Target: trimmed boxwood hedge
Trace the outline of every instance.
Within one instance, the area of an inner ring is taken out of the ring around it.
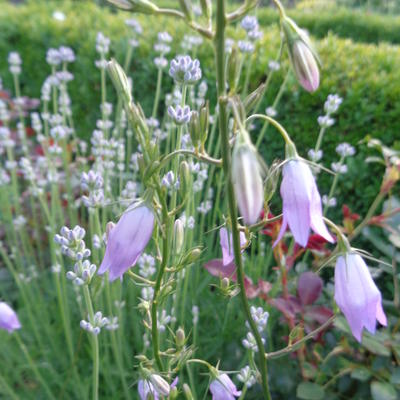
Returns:
[[[335,125],[328,130],[324,144],[326,165],[337,158],[334,149],[339,142],[346,141],[355,145],[368,134],[379,139],[389,145],[400,138],[400,47],[383,43],[378,45],[357,43],[330,34],[316,43],[322,62],[322,79],[320,88],[315,94],[304,93],[293,79],[289,82],[288,89],[282,99],[279,111],[279,119],[293,136],[302,155],[315,143],[318,130],[316,118],[322,111],[323,102],[329,93],[339,93],[344,99]],[[128,30],[123,21],[131,15],[124,13],[114,13],[89,2],[52,3],[33,2],[20,6],[2,4],[0,11],[0,74],[6,86],[12,83],[7,64],[7,53],[16,49],[23,58],[23,72],[21,79],[24,94],[39,98],[42,82],[50,71],[45,62],[46,49],[66,44],[76,51],[77,60],[71,67],[76,79],[69,84],[78,136],[89,138],[99,114],[100,86],[99,72],[94,65],[96,32],[101,31],[112,39],[112,56],[123,63],[127,45],[126,37]],[[179,41],[186,29],[184,24],[162,18],[137,16],[144,28],[141,46],[135,51],[130,74],[133,78],[135,94],[149,115],[155,89],[156,71],[152,61],[154,56],[152,48],[157,30],[167,30],[176,38],[171,55],[180,52]],[[350,195],[348,202],[362,212],[373,196],[379,184],[378,178],[371,178],[382,173],[382,169],[361,168],[366,153],[362,152],[350,161],[358,168],[350,168],[349,174],[342,179],[338,190]],[[254,89],[265,77],[268,60],[275,57],[279,43],[278,29],[274,26],[263,26],[265,34],[260,46],[265,49],[254,63],[251,85]],[[211,47],[205,43],[198,50],[197,55],[201,59],[203,72],[206,79],[213,82],[213,53]],[[283,144],[271,128],[261,150],[267,159],[281,151]],[[271,104],[283,77],[278,73],[273,79],[264,105]],[[56,9],[64,12],[67,18],[62,22],[54,20],[51,15]],[[328,190],[330,177],[322,179],[323,192]],[[213,85],[209,85],[210,100],[215,103],[215,92]],[[108,88],[108,99],[115,99],[114,91],[109,83]],[[165,91],[169,90],[172,84],[171,79],[165,76]],[[230,36],[241,35],[232,28]],[[260,10],[259,17],[263,21],[264,10]],[[287,65],[285,54],[284,70]]]

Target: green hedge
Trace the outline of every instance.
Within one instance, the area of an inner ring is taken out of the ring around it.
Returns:
[[[328,35],[328,37],[316,43],[323,63],[321,87],[314,95],[302,91],[294,80],[290,82],[279,109],[279,119],[295,139],[303,156],[315,142],[318,131],[316,118],[322,111],[323,103],[329,93],[338,93],[345,99],[337,117],[337,124],[328,130],[324,144],[326,155],[326,165],[337,158],[334,149],[339,142],[346,141],[356,145],[358,141],[368,135],[379,138],[388,145],[399,139],[400,125],[400,51],[398,47],[387,44],[373,45],[362,44]],[[94,64],[96,56],[94,43],[97,31],[101,31],[112,38],[112,54],[122,63],[127,49],[126,36],[128,31],[123,22],[130,14],[122,13],[115,14],[100,8],[89,2],[54,3],[33,2],[23,6],[2,5],[0,9],[0,74],[6,86],[12,83],[6,60],[9,51],[18,50],[23,58],[22,93],[39,98],[42,82],[49,73],[49,68],[44,61],[47,48],[63,45],[71,46],[77,54],[77,59],[72,68],[75,78],[69,85],[78,135],[88,138],[95,126],[95,120],[99,117],[100,75]],[[156,79],[152,48],[157,30],[166,30],[179,39],[185,30],[184,25],[164,18],[153,18],[139,16],[145,31],[140,48],[136,49],[130,73],[134,82],[134,94],[150,115]],[[377,189],[378,179],[371,180],[371,176],[380,175],[383,170],[356,168],[349,171],[348,180],[342,180],[339,190],[352,193],[348,203],[364,208]],[[279,37],[276,27],[265,28],[265,34],[261,45],[262,51],[255,63],[251,83],[253,89],[264,79],[268,60],[276,56]],[[213,52],[208,44],[203,44],[198,51],[205,78],[213,83]],[[262,150],[267,159],[283,148],[282,144],[270,129]],[[279,73],[272,80],[269,92],[264,105],[271,104],[282,80]],[[63,22],[55,21],[51,16],[55,9],[62,9],[68,18]],[[360,167],[366,154],[361,153],[352,162]],[[108,83],[108,99],[115,100],[113,88]],[[172,84],[171,79],[165,74],[165,90],[169,90]],[[215,103],[214,84],[209,84],[211,101]],[[322,183],[324,193],[328,190],[329,181],[325,177]],[[178,39],[171,54],[180,52]],[[237,34],[232,28],[231,35]],[[354,189],[357,184],[361,189]]]
[[[351,10],[344,8],[338,8],[324,7],[324,9],[298,10],[290,10],[287,14],[291,17],[303,28],[308,30],[311,34],[317,37],[322,38],[326,36],[329,31],[340,37],[346,38],[350,38],[357,42],[374,43],[379,43],[383,41],[396,44],[400,43],[400,16],[394,16],[382,15],[374,13],[368,13],[358,10]],[[259,21],[263,24],[267,24],[278,23],[279,18],[277,13],[274,9],[268,8],[264,8],[258,12]]]

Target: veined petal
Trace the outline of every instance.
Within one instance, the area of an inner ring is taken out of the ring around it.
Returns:
[[[124,272],[136,263],[151,237],[154,225],[154,213],[147,207],[142,205],[125,212],[116,225],[109,233],[105,255],[100,267],[98,273],[101,274],[108,270],[110,271],[110,281],[122,276]]]
[[[223,265],[225,266],[231,263],[234,259],[234,253],[233,246],[232,233],[227,231],[224,227],[220,229],[220,244],[222,249],[223,259]],[[239,237],[240,235],[240,246],[242,247],[246,242],[246,238],[244,232],[240,232]],[[245,250],[241,250],[242,253]]]
[[[283,168],[283,178],[280,191],[283,201],[283,214],[297,243],[304,247],[307,245],[310,229],[311,220],[310,211],[310,207],[312,195],[312,181],[309,180],[308,168],[302,161],[289,161]]]

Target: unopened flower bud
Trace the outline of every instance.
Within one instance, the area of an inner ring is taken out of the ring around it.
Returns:
[[[115,88],[118,94],[123,100],[124,104],[129,104],[132,99],[128,79],[122,67],[113,59],[107,63],[107,70]]]
[[[287,17],[285,17],[282,22],[283,30],[285,34],[288,46],[290,60],[298,81],[304,89],[310,92],[314,92],[319,86],[320,78],[318,65],[317,63],[318,57],[311,44],[307,34],[296,25],[294,21]]]
[[[258,219],[262,210],[264,202],[264,192],[260,166],[255,148],[251,143],[247,132],[243,131],[237,137],[232,157],[232,180],[240,213],[246,225],[253,225]]]
[[[152,384],[159,395],[164,396],[168,396],[170,392],[170,385],[166,382],[164,378],[163,379],[160,375],[154,374],[149,375],[149,379]]]
[[[147,0],[107,0],[111,3],[122,9],[145,14],[152,14],[159,11],[159,9],[156,5],[151,2]]]
[[[183,392],[185,396],[185,399],[188,400],[193,400],[193,396],[190,388],[185,382],[183,385]]]
[[[174,400],[178,398],[178,389],[176,387],[172,387],[174,388],[171,388],[170,392],[169,397],[170,400]]]
[[[229,87],[232,92],[236,89],[236,83],[238,79],[237,79],[240,69],[240,58],[238,54],[238,47],[234,46],[229,56],[228,64],[227,69],[227,78]]]
[[[178,348],[182,348],[184,346],[186,338],[185,337],[185,333],[183,329],[181,328],[179,328],[176,333],[175,340],[176,344]]]
[[[187,195],[189,189],[190,181],[190,171],[188,163],[186,161],[182,161],[180,165],[179,171],[180,187],[180,192],[183,196]]]
[[[191,140],[195,148],[197,149],[200,138],[200,128],[199,115],[197,111],[192,111],[190,120],[189,125],[189,132]]]
[[[246,115],[249,115],[258,104],[262,97],[266,85],[264,83],[259,86],[244,99],[243,104],[243,105],[245,109]]]
[[[174,248],[175,254],[179,254],[182,250],[184,242],[184,224],[181,219],[177,219],[175,222],[174,227]]]
[[[224,290],[228,289],[230,284],[229,278],[225,277],[221,280],[221,288]]]
[[[209,102],[207,101],[205,105],[201,107],[199,116],[200,128],[200,140],[203,148],[206,141],[208,136],[209,120]]]

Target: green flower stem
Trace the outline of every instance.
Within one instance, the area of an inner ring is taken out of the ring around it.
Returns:
[[[316,154],[319,150],[320,150],[325,131],[326,131],[326,127],[321,127],[316,144],[315,148],[314,150]]]
[[[161,287],[162,279],[164,274],[168,259],[169,255],[169,232],[171,232],[171,226],[170,219],[168,215],[168,211],[166,201],[164,196],[161,196],[162,204],[163,222],[165,229],[163,240],[162,259],[158,273],[156,278],[156,282],[154,288],[154,292],[153,299],[151,307],[152,333],[152,340],[153,352],[156,363],[159,370],[161,373],[163,370],[163,364],[160,356],[159,345],[158,325],[157,316],[157,310],[159,299],[159,295]]]
[[[93,380],[92,396],[93,400],[98,400],[99,378],[99,348],[98,337],[94,334],[89,334],[93,337],[91,338],[92,344],[93,370],[92,382]],[[92,325],[94,322],[94,312],[90,292],[88,285],[84,285],[83,288],[84,297],[88,312],[89,317],[89,321]]]
[[[361,233],[362,229],[369,223],[375,212],[378,207],[385,197],[384,193],[380,192],[374,200],[369,209],[366,215],[362,221],[356,228],[348,238],[350,242],[357,236]]]
[[[272,106],[275,110],[286,88],[286,86],[290,76],[291,70],[289,69],[281,85],[277,95]],[[261,131],[258,136],[256,143],[256,148],[259,148],[267,129],[269,125],[269,124],[268,120],[266,120],[263,126]]]
[[[264,398],[270,400],[271,396],[269,392],[269,388],[267,372],[267,366],[264,347],[256,325],[252,317],[246,294],[244,282],[244,274],[239,237],[239,231],[237,223],[237,216],[236,201],[232,182],[230,178],[231,168],[231,155],[229,143],[228,120],[225,81],[226,81],[224,64],[225,56],[225,30],[226,26],[225,5],[225,0],[217,0],[217,14],[215,43],[215,49],[217,76],[217,87],[219,106],[219,123],[221,139],[221,145],[223,163],[223,167],[226,183],[226,190],[228,199],[229,211],[232,227],[232,237],[237,275],[237,279],[240,287],[240,297],[245,315],[255,339],[258,347],[259,363]]]
[[[246,119],[246,123],[249,122],[254,119],[264,119],[267,124],[271,123],[279,132],[287,145],[294,145],[294,144],[289,135],[286,131],[281,124],[280,124],[275,120],[274,119],[263,114],[254,114],[252,115]]]
[[[51,399],[55,399],[55,398],[48,386],[46,382],[43,378],[36,366],[36,364],[32,359],[25,345],[22,341],[20,337],[18,332],[13,333],[19,346],[21,350],[24,354],[32,371],[44,389],[48,398]]]
[[[323,211],[323,215],[325,216],[327,212],[329,207],[329,203],[335,192],[340,174],[339,170],[338,172],[336,172],[328,195],[327,203],[325,205]],[[346,156],[341,156],[340,161],[339,159],[339,164],[338,168],[340,169],[340,168],[343,164],[345,157]]]
[[[156,91],[153,107],[152,116],[154,118],[156,118],[158,109],[159,102],[161,91],[162,80],[163,72],[162,68],[158,68],[157,82]]]

